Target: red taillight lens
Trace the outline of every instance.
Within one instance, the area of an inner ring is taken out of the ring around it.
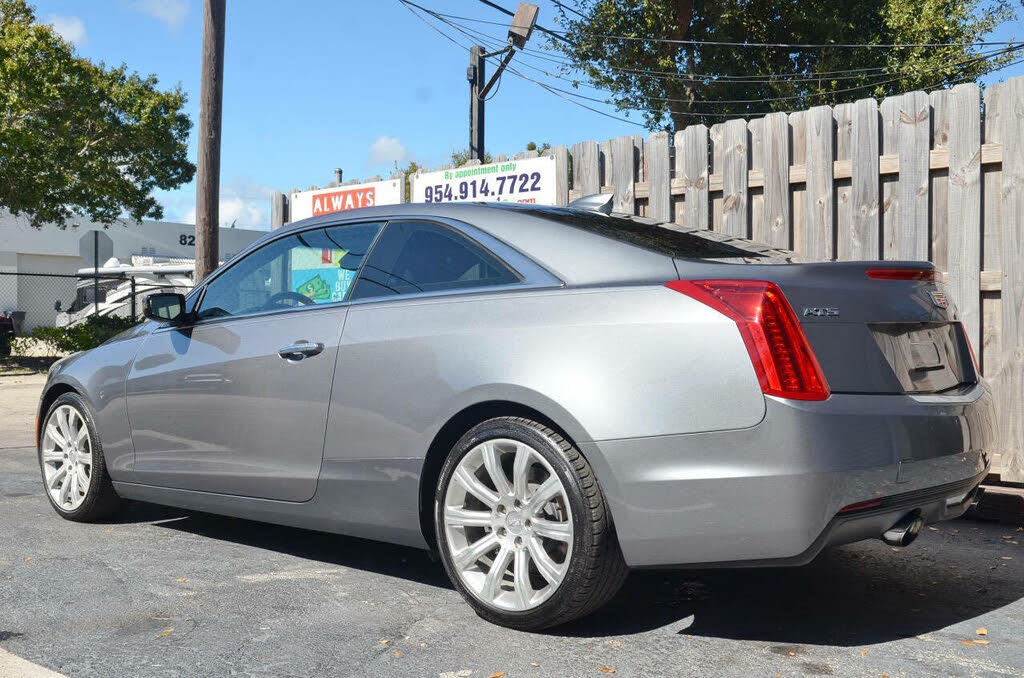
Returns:
[[[793,311],[781,290],[772,282],[749,280],[680,280],[669,282],[666,286],[693,298],[728,316],[736,323],[747,349],[764,394],[803,400],[823,400],[829,397],[830,392],[819,364]]]
[[[866,272],[868,278],[875,279],[917,281],[936,281],[936,271],[933,269],[868,269]]]

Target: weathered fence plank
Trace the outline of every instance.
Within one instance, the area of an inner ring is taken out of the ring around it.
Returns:
[[[948,209],[949,173],[947,169],[937,170],[929,172],[930,215],[930,242],[929,257],[938,270],[948,270],[948,229],[947,225]],[[951,97],[948,89],[928,93],[931,111],[931,125],[930,146],[931,150],[949,152],[950,145],[951,115]]]
[[[1024,481],[1024,78],[1017,77],[1001,84],[998,101],[1002,142],[1004,146],[1002,173],[1002,287],[1002,333],[1001,395],[1004,401],[1001,421],[1002,475],[1004,480]]]
[[[723,172],[723,144],[724,124],[718,123],[710,127],[709,131],[711,167],[710,171],[721,176]],[[711,207],[710,212],[711,228],[716,231],[721,231],[723,227],[723,198],[721,194],[721,186],[711,197]],[[709,191],[711,190],[709,175]]]
[[[880,257],[879,184],[879,113],[877,103],[872,99],[862,99],[855,103],[852,112],[851,139],[851,196],[852,210],[850,231],[847,238],[840,240],[840,258],[854,260],[872,260]]]
[[[792,248],[800,254],[805,254],[806,234],[806,221],[805,217],[806,197],[806,185],[793,186],[791,199],[792,215]],[[806,113],[801,111],[788,114],[791,139],[792,161],[793,165],[804,165],[806,161]]]
[[[852,226],[852,184],[851,180],[834,177],[834,211],[836,238],[836,257],[843,260],[844,241],[850,241]],[[833,109],[833,115],[835,134],[835,161],[839,162],[851,160],[853,104],[838,104]]]
[[[908,260],[928,260],[929,170],[930,105],[927,94],[923,92],[911,92],[903,95],[899,116],[898,139],[900,170],[898,185],[899,199],[899,230],[896,240],[896,253],[898,258]]]
[[[600,157],[600,147],[596,141],[587,141],[574,144],[572,148],[573,166],[573,194],[579,197],[601,193]]]
[[[750,176],[759,173],[763,176],[765,158],[764,149],[764,118],[758,118],[747,122],[749,144],[748,199],[748,222],[747,230],[752,239],[762,242],[766,242],[766,235],[764,221],[764,195],[763,186],[758,190],[750,185]]]
[[[671,207],[671,185],[670,142],[668,133],[663,131],[651,133],[646,148],[648,171],[649,197],[647,216],[660,222],[667,222],[672,221]]]
[[[815,260],[830,260],[833,256],[832,244],[834,235],[833,212],[833,120],[831,107],[818,105],[807,112],[806,155],[807,176],[806,185],[806,215],[807,221],[805,233],[806,240],[805,251],[806,255]]]
[[[612,140],[613,167],[611,181],[614,188],[613,211],[632,215],[635,214],[635,206],[634,191],[636,179],[636,150],[632,136],[623,136]]]
[[[568,171],[569,164],[568,157],[568,149],[564,146],[553,146],[545,151],[542,155],[555,158],[555,168],[556,173],[555,180],[555,203],[558,207],[567,205],[569,200]]]
[[[748,237],[747,201],[748,197],[748,131],[746,121],[738,118],[724,123],[722,149],[723,169],[723,232],[733,236]]]
[[[612,184],[612,176],[614,163],[613,158],[614,153],[613,148],[613,140],[609,139],[601,142],[599,149],[600,153],[601,187],[610,187]]]
[[[882,247],[884,259],[898,259],[897,236],[899,229],[899,202],[898,179],[893,176],[887,176],[882,179],[882,232],[883,238]],[[884,98],[880,106],[881,118],[882,154],[889,156],[896,154],[899,148],[898,136],[901,96]]]
[[[981,103],[979,87],[973,84],[961,84],[953,88],[948,97],[950,164],[947,183],[948,194],[947,201],[945,269],[949,272],[951,292],[972,345],[980,347],[981,211]]]
[[[676,160],[676,176],[682,178],[684,187],[683,219],[681,223],[686,227],[706,229],[710,227],[708,210],[709,204],[709,189],[708,150],[709,136],[708,129],[703,125],[694,125],[676,133],[675,138],[677,147]]]
[[[764,117],[763,130],[764,171],[763,214],[764,242],[774,247],[791,248],[790,194],[789,169],[789,121],[786,113],[774,113]]]

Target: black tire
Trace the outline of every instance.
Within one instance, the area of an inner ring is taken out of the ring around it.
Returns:
[[[628,573],[604,496],[589,463],[570,441],[543,424],[521,417],[502,417],[488,420],[472,428],[453,447],[443,466],[435,499],[435,526],[438,548],[444,567],[455,588],[483,619],[502,626],[527,631],[537,631],[559,625],[589,614],[606,604],[618,592]],[[481,442],[500,438],[512,439],[529,445],[544,457],[562,482],[571,510],[574,533],[568,568],[560,585],[549,598],[534,608],[523,611],[502,610],[481,601],[463,586],[454,566],[443,521],[443,509],[448,488],[459,461]]]
[[[77,522],[96,522],[108,517],[119,508],[121,500],[114,489],[106,467],[102,446],[91,410],[87,403],[76,393],[68,392],[57,397],[48,410],[41,426],[39,439],[37,443],[37,455],[44,484],[44,491],[51,505],[58,514],[65,519]],[[75,510],[67,510],[58,505],[53,499],[46,485],[46,478],[43,466],[43,439],[46,426],[55,410],[62,405],[67,405],[78,411],[82,416],[86,424],[92,445],[92,464],[89,488],[82,503]]]

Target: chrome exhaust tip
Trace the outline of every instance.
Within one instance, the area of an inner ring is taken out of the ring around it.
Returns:
[[[887,544],[894,547],[905,547],[911,544],[918,536],[923,526],[923,521],[918,511],[912,511],[904,516],[891,527],[882,534],[881,539]]]

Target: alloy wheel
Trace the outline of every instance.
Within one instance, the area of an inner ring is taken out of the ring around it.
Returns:
[[[533,609],[551,597],[564,579],[571,560],[574,531],[568,497],[561,480],[541,454],[527,444],[512,439],[493,439],[476,445],[458,462],[445,494],[443,522],[452,563],[462,584],[481,602],[502,610],[521,611]]]
[[[52,412],[46,422],[43,435],[41,454],[46,488],[55,504],[64,511],[73,511],[81,505],[87,494],[92,481],[93,459],[93,448],[87,425],[82,414],[70,405],[61,405]]]

